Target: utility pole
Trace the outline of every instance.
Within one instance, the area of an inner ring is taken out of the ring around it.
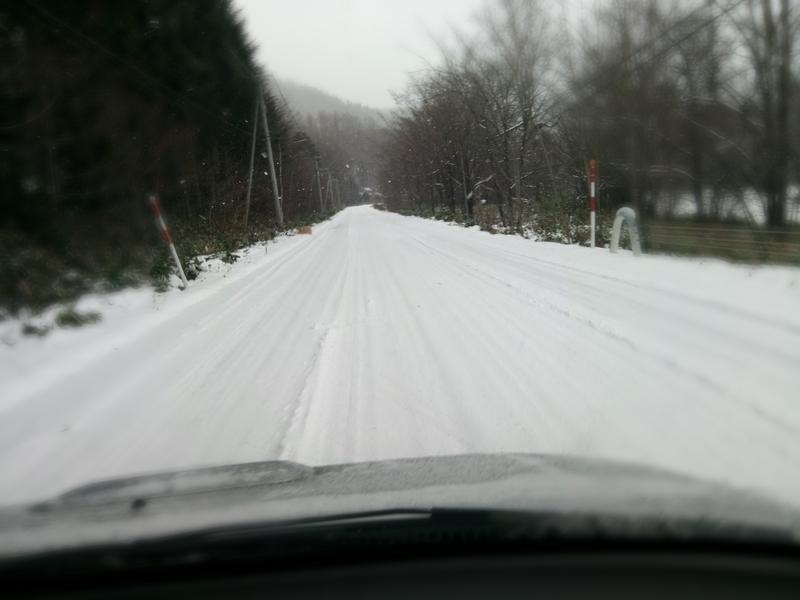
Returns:
[[[255,151],[257,139],[257,133],[258,115],[260,107],[260,94],[256,99],[253,120],[253,127],[251,149],[249,172],[245,211],[244,222],[244,228],[247,230],[249,218],[250,207],[253,176]]]
[[[597,207],[596,188],[596,160],[591,158],[590,163],[589,179],[590,195],[590,247],[594,249],[596,242],[596,211]]]
[[[266,106],[263,100],[263,92],[259,97],[266,139],[266,145],[268,157],[269,167],[275,206],[275,211],[278,224],[281,228],[284,223],[284,217],[278,187],[271,144]]]
[[[469,198],[466,186],[465,172],[463,154],[460,154],[461,179],[464,198],[464,211],[463,215],[465,225],[468,221],[468,212]]]
[[[337,209],[341,209],[340,195],[339,190],[339,180],[334,178],[333,184],[333,188],[334,202]]]
[[[551,182],[552,189],[556,197],[560,200],[561,196],[557,186],[554,173],[543,138],[541,131],[542,127],[549,126],[542,123],[537,123],[536,127],[538,131],[538,137],[548,171]]]
[[[314,159],[316,180],[319,200],[320,209],[320,213],[324,212],[323,198],[320,178],[319,165],[319,156],[315,156]]]
[[[282,168],[282,148],[279,144],[278,174],[278,178],[280,187],[280,194],[281,202],[284,198],[284,190]]]
[[[332,182],[331,177],[330,170],[328,170],[328,175],[326,187],[326,203],[330,208],[334,208],[333,205],[334,201],[332,187]]]
[[[556,181],[553,169],[542,134],[542,128],[551,126],[544,123],[536,123],[535,125],[542,151],[548,171],[551,182],[554,198],[557,198],[563,207],[563,198]],[[571,244],[571,235],[569,240]]]

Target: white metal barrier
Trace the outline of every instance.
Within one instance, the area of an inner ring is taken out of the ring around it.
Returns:
[[[633,253],[638,256],[642,253],[636,212],[631,207],[622,207],[617,212],[613,223],[612,236],[610,247],[611,253],[617,253],[623,224],[625,224],[628,230]]]

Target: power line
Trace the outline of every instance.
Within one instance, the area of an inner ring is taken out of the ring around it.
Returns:
[[[746,0],[732,0],[728,5],[715,15],[701,23],[681,37],[676,39],[647,58],[647,62],[652,62],[686,41],[731,12]],[[627,56],[617,68],[622,68],[653,46],[659,41],[693,19],[706,9],[702,6],[692,12],[660,33],[656,38],[641,46]],[[581,87],[592,93],[602,86],[595,85],[603,81],[608,81],[605,72],[596,75]],[[550,118],[555,121],[571,109],[571,106],[567,106]],[[544,112],[548,112],[560,100],[556,100]],[[578,98],[578,102],[585,100],[589,94]]]
[[[248,131],[228,121],[221,116],[207,109],[195,100],[182,92],[173,88],[142,68],[129,62],[92,37],[76,29],[54,14],[31,0],[25,0],[26,4],[42,16],[59,25],[65,30],[84,44],[99,50],[106,55],[137,75],[139,84],[143,85],[152,91],[161,92],[157,88],[167,91],[167,95],[162,94],[169,102],[178,103],[184,108],[193,108],[215,119],[232,131],[249,135]]]
[[[270,74],[268,74],[268,78],[272,80],[283,102],[284,107],[288,110],[291,116],[294,117],[293,113],[278,81],[277,78]]]

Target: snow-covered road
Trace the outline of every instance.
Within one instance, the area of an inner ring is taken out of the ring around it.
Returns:
[[[657,257],[612,256],[607,251],[539,243],[354,206],[313,230],[313,235],[288,238],[233,265],[226,277],[198,282],[186,292],[165,295],[142,306],[112,310],[101,325],[0,347],[0,497],[2,503],[46,497],[87,481],[155,470],[279,458],[317,464],[451,453],[509,451],[568,453],[637,461],[760,489],[800,505],[800,271],[787,268],[759,268]]]

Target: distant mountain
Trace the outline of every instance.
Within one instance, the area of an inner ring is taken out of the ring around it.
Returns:
[[[277,85],[273,85],[273,92],[277,94],[279,99],[282,95],[293,112],[303,119],[309,116],[315,117],[321,112],[348,114],[364,120],[373,120],[377,123],[382,123],[387,113],[384,111],[345,100],[317,88],[286,79],[277,79]]]

